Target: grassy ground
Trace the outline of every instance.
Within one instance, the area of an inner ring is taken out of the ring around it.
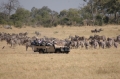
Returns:
[[[29,47],[28,51],[25,50],[25,46],[17,46],[14,48],[9,48],[11,47],[5,43],[7,42],[0,42],[0,79],[120,79],[120,44],[118,48],[102,49],[96,48],[98,49],[87,49],[89,50],[83,49],[72,49],[70,53],[68,54],[42,54],[34,53]],[[15,28],[11,29],[13,30],[9,29],[0,28],[0,32],[15,33],[24,32],[28,32],[28,36],[35,36],[34,32],[38,30],[41,34],[42,35],[38,37],[48,36],[49,37],[55,37],[61,39],[68,38],[70,34],[71,35],[76,35],[88,37],[91,35],[93,35],[90,30],[93,29],[98,28],[102,28],[105,30],[98,34],[100,35],[104,35],[108,37],[115,37],[118,35],[120,35],[120,26],[116,26],[108,25],[110,26],[96,27],[60,27],[60,26],[53,28],[32,28],[28,27],[20,29]],[[4,45],[5,47],[5,49],[1,49]]]

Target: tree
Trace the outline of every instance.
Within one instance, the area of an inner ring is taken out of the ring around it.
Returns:
[[[14,24],[14,25],[19,24],[18,26],[23,25],[21,24],[26,24],[27,26],[30,15],[30,12],[27,10],[23,8],[18,8],[15,13],[16,14],[11,15],[10,20],[12,20]]]
[[[118,22],[117,13],[118,12],[120,11],[120,6],[119,8],[120,4],[120,1],[118,0],[107,0],[105,4],[104,2],[104,6],[106,9],[107,13],[112,14],[114,14],[114,19],[116,24]]]
[[[13,11],[17,10],[17,9],[20,5],[19,6],[19,1],[17,0],[8,0],[8,2],[6,3],[2,3],[2,4],[0,8],[2,9],[2,11],[6,13],[7,16],[8,14],[8,19],[9,19],[11,14],[12,14]]]
[[[51,17],[51,25],[53,26],[57,26],[58,22],[58,12],[54,11],[51,11],[51,15],[50,13]]]
[[[31,9],[31,15],[33,19],[37,13],[38,9],[34,7]]]
[[[68,13],[68,11],[67,10],[64,10],[60,11],[60,12],[59,16],[62,17],[66,17]]]
[[[120,4],[120,0],[82,0],[84,1],[88,4],[81,9],[81,10],[85,11],[82,13],[82,15],[85,20],[87,16],[88,18],[86,19],[93,19],[95,23],[96,22],[98,21],[95,20],[99,20],[100,21],[101,18],[101,23],[102,22],[104,22],[103,19],[105,20],[104,16],[105,17],[108,17],[105,15],[110,15],[114,14],[114,19],[111,18],[111,20],[109,16],[109,21],[113,22],[114,20],[114,24],[116,21],[118,24],[118,17],[116,16],[119,16],[118,12],[120,11],[120,7],[119,9]],[[98,17],[102,17],[100,18]],[[98,24],[100,23],[96,23]]]
[[[5,14],[0,12],[0,24],[6,24],[8,22],[5,21],[5,17],[6,15]]]

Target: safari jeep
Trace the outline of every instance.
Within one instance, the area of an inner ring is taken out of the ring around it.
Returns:
[[[65,46],[60,46],[53,44],[55,45],[49,46],[40,46],[34,45],[33,48],[34,52],[45,53],[64,53],[68,54],[70,52],[70,48]]]

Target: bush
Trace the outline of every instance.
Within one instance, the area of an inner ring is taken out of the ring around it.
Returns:
[[[53,26],[55,27],[59,24],[56,23],[54,23]]]
[[[97,15],[96,17],[96,21],[95,24],[101,26],[103,25],[102,16],[101,15]]]
[[[10,21],[6,23],[11,26],[12,25],[14,25],[12,21]]]
[[[52,27],[52,25],[50,24],[45,23],[47,24],[43,24],[43,26],[49,28],[47,27]]]
[[[105,16],[103,19],[104,23],[108,24],[109,20],[109,17]]]
[[[7,24],[7,22],[3,19],[1,19],[0,22],[0,24]]]
[[[64,18],[62,19],[61,20],[61,25],[69,25],[70,24],[69,19],[70,18]]]
[[[22,22],[18,21],[16,22],[15,23],[15,27],[20,28],[22,27]]]

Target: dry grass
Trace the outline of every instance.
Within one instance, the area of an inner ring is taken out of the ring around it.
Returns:
[[[120,79],[120,47],[116,49],[117,48],[105,49],[87,49],[89,50],[83,49],[72,49],[70,53],[68,54],[42,54],[34,53],[29,47],[28,51],[25,51],[25,46],[17,46],[14,48],[10,48],[9,45],[6,45],[6,42],[0,42],[0,79]],[[96,28],[101,28],[105,30],[98,34],[100,35],[104,35],[110,37],[114,37],[120,34],[120,26],[116,26],[108,25],[110,26],[98,27],[60,27],[60,26],[53,28],[34,28],[28,27],[20,29],[14,28],[11,31],[9,28],[9,30],[2,28],[0,28],[0,32],[16,33],[23,32],[28,32],[28,36],[35,36],[34,32],[37,31],[39,31],[40,32],[42,36],[38,36],[41,37],[46,36],[51,37],[55,37],[61,39],[68,38],[69,35],[76,35],[88,37],[91,35],[95,35],[91,33],[90,30]],[[1,49],[4,45],[5,47],[5,49]]]

